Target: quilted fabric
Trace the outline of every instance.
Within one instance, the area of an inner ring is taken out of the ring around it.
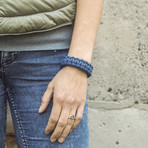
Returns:
[[[75,16],[76,12],[76,0],[0,0],[0,36],[5,35],[13,35],[26,34],[35,32],[39,32],[48,31],[56,28],[74,23]]]

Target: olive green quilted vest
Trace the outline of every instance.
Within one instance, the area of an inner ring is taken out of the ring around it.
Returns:
[[[67,25],[75,23],[74,22],[76,11],[76,0],[0,0],[0,36],[5,35],[12,35],[27,34],[35,32],[40,32],[47,31]]]

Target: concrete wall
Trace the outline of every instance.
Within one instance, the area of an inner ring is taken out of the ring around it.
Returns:
[[[148,146],[148,107],[148,17],[147,13],[148,9],[148,0],[104,0],[104,8],[100,26],[93,53],[92,63],[94,67],[93,75],[88,80],[89,117],[90,135],[90,148],[147,148]],[[8,116],[8,123],[7,134],[13,134],[13,129],[9,113]],[[7,148],[10,148],[10,143],[15,142],[15,136],[7,136]],[[14,148],[18,147],[14,145]]]
[[[92,62],[94,66],[94,69],[92,77],[90,77],[89,82],[88,92],[89,104],[89,113],[90,135],[90,148],[148,148],[148,139],[147,141],[148,133],[148,64],[148,0],[105,0],[103,14],[94,49]]]

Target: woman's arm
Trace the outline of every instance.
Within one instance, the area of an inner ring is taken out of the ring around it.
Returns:
[[[65,66],[59,71],[49,84],[42,98],[41,107],[39,113],[41,113],[45,111],[53,95],[53,105],[50,117],[48,123],[46,127],[45,132],[47,134],[54,130],[50,139],[53,143],[57,140],[62,143],[66,138],[68,136],[69,132],[76,128],[82,118],[86,99],[87,81],[87,74],[83,71],[75,67],[69,66]],[[70,56],[74,56],[85,60],[91,63],[92,52],[95,40],[99,25],[103,4],[103,0],[77,0],[77,8],[75,21],[73,33],[70,48],[68,54]],[[68,120],[69,115],[76,114],[76,120]]]
[[[102,13],[103,4],[103,0],[77,0],[77,8],[75,21],[73,33],[71,42],[70,49],[68,55],[71,56],[75,56],[83,59],[89,61],[87,62],[91,62],[92,52],[94,45],[95,40],[99,26]]]

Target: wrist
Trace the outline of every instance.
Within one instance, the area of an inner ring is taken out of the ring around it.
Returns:
[[[84,60],[88,62],[91,63],[91,57],[92,57],[92,53],[91,50],[85,50],[85,51],[84,50],[82,51],[82,50],[79,50],[77,49],[77,50],[75,49],[75,50],[70,49],[67,56],[71,56],[71,57],[73,56]],[[87,52],[86,52],[87,51]],[[90,51],[90,52],[89,52]]]

